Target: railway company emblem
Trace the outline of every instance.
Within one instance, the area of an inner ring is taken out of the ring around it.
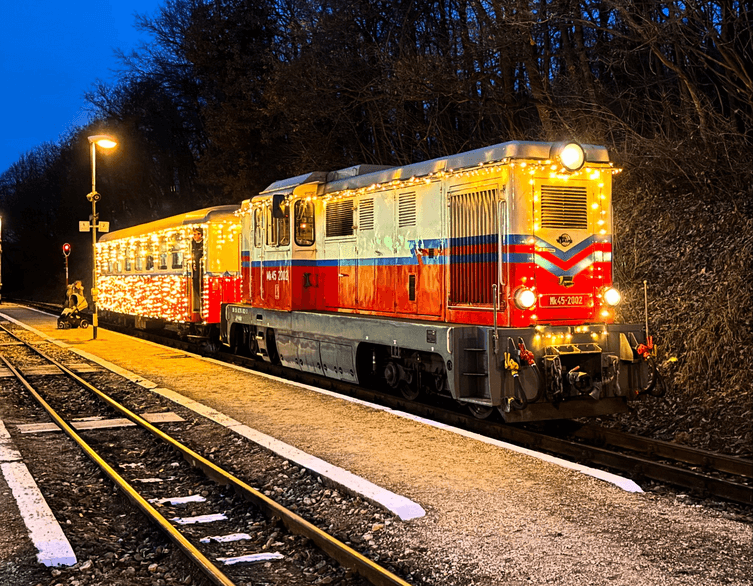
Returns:
[[[561,246],[566,247],[570,246],[571,245],[573,241],[571,237],[571,236],[566,233],[562,233],[557,240],[557,241]]]

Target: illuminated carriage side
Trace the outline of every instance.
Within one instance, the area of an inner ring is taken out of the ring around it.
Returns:
[[[239,251],[240,219],[236,214],[240,206],[230,205],[202,209],[116,231],[102,236],[97,245],[97,264],[100,308],[108,318],[126,322],[133,321],[137,328],[166,327],[197,335],[208,335],[211,326],[219,323],[221,303],[240,301],[241,284]],[[196,227],[202,232],[201,255],[192,235]]]
[[[225,344],[248,347],[252,353],[288,366],[348,381],[392,387],[413,399],[423,392],[445,394],[468,405],[480,417],[497,408],[508,422],[617,413],[649,385],[649,370],[637,349],[644,336],[641,326],[613,323],[618,293],[612,286],[611,180],[614,170],[604,147],[525,142],[510,142],[401,168],[351,168],[331,173],[313,173],[278,182],[242,206],[243,302],[223,307],[221,337]]]

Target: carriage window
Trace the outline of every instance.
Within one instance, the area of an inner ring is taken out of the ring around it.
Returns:
[[[167,270],[167,263],[168,251],[167,240],[164,236],[159,239],[159,270]]]
[[[295,204],[295,237],[296,243],[300,246],[310,246],[314,244],[315,237],[314,232],[314,201],[298,200]]]
[[[114,272],[120,273],[122,269],[122,260],[121,262],[123,251],[123,246],[119,245],[116,249],[116,259],[114,265]]]
[[[258,248],[262,246],[264,233],[263,228],[263,220],[262,209],[257,207],[254,211],[254,246]]]
[[[132,250],[130,246],[126,245],[124,251],[125,271],[132,271]]]
[[[181,234],[177,233],[171,237],[171,268],[178,269],[183,267],[183,243]]]
[[[142,255],[142,247],[141,243],[136,243],[134,248],[135,270],[138,271],[142,271],[144,268],[144,259]]]
[[[281,219],[272,217],[272,212],[271,208],[267,208],[266,218],[267,220],[267,245],[272,246],[287,246],[290,242],[290,229],[289,204],[286,200],[281,206],[284,215]]]

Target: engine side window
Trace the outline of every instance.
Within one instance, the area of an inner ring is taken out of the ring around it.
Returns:
[[[335,201],[327,203],[326,208],[326,233],[327,237],[334,237],[349,236],[353,235],[353,199],[347,199],[345,200]]]

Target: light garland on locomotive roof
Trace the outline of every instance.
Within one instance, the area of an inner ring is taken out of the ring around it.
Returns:
[[[600,168],[586,167],[574,172],[566,172],[564,167],[554,164],[549,160],[538,162],[516,162],[506,158],[501,160],[486,163],[482,162],[476,168],[438,171],[421,177],[413,177],[403,180],[396,179],[385,183],[376,183],[356,189],[348,189],[330,193],[322,197],[316,198],[325,203],[348,199],[384,190],[409,188],[421,183],[428,184],[433,181],[445,179],[449,177],[467,177],[483,175],[489,175],[498,168],[508,166],[512,168],[518,167],[523,168],[529,167],[529,174],[534,175],[541,170],[547,167],[552,171],[549,175],[550,179],[569,180],[591,172],[589,179],[596,179],[604,172],[608,172],[612,175],[619,174],[623,169],[613,167],[613,163],[608,163],[610,168]],[[239,215],[253,210],[270,208],[272,204],[271,195],[254,202],[254,198],[244,201],[240,210],[234,213]],[[287,195],[284,201],[288,204],[293,198]],[[305,201],[311,201],[314,197],[306,196]],[[602,182],[599,187],[604,187]]]

